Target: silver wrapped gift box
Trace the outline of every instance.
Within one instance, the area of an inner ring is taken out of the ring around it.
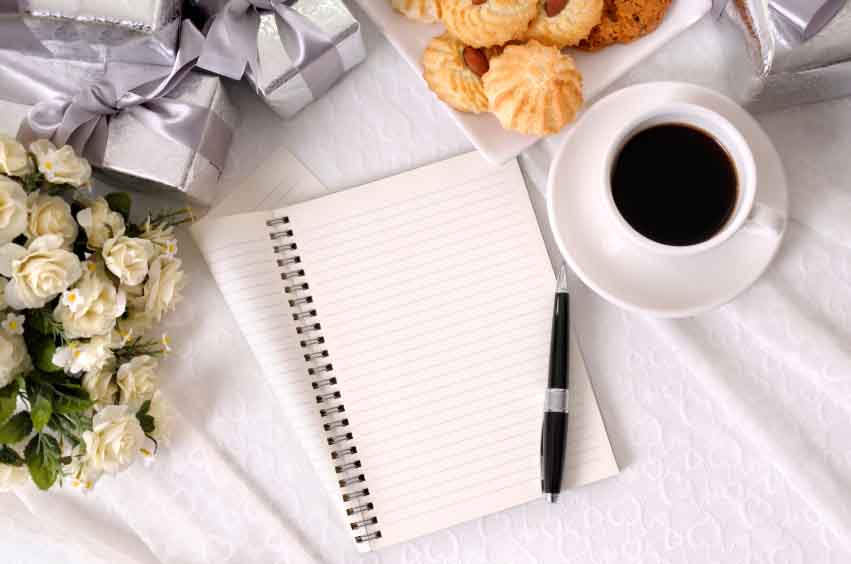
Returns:
[[[315,99],[305,79],[307,68],[295,68],[282,39],[274,14],[263,14],[258,34],[259,74],[248,72],[248,79],[260,95],[275,112],[286,118],[290,118]],[[341,1],[319,1],[303,0],[295,3],[292,7],[332,37],[342,63],[343,71],[347,72],[365,59],[366,53],[359,24]],[[308,61],[307,65],[322,64],[318,61]]]
[[[108,60],[135,63],[168,64],[175,55],[182,11],[182,0],[0,0],[0,13],[4,12],[4,1],[9,10],[16,7],[19,15],[19,23],[26,26],[30,32],[53,56],[75,60]],[[0,25],[0,48],[15,49],[16,45],[6,45],[2,38],[3,28]],[[7,21],[2,25],[8,27],[14,24]]]
[[[828,100],[851,95],[851,3],[833,0],[736,0],[728,5],[727,13],[742,30],[753,62],[750,74],[739,82],[748,89],[746,97],[752,100],[751,109],[755,111],[770,111],[791,106]]]
[[[257,69],[247,69],[246,77],[257,92],[274,111],[285,118],[290,118],[312,102],[346,73],[366,58],[366,52],[359,23],[341,0],[277,0],[288,10],[292,10],[319,33],[329,40],[329,49],[297,64],[293,61],[299,51],[299,31],[290,27],[273,11],[261,11],[256,32],[257,56]],[[201,13],[202,20],[209,20],[224,10],[228,0],[191,0],[192,5]],[[217,68],[204,67],[212,71],[227,75]]]
[[[100,162],[95,169],[95,175],[116,187],[144,191],[155,189],[189,200],[192,204],[206,206],[216,201],[223,193],[224,187],[219,181],[221,170],[201,154],[201,150],[170,139],[147,127],[127,111],[109,118],[107,138]],[[225,92],[222,79],[206,73],[190,72],[167,97],[195,106],[210,109],[199,142],[199,147],[210,141],[209,136],[219,134],[222,127],[213,127],[213,121],[226,124],[232,132],[238,124],[238,114]],[[89,81],[100,72],[101,65],[90,63],[31,57],[28,64],[37,65],[46,72],[53,70],[67,80]],[[21,132],[32,107],[0,98],[0,132],[14,137]]]

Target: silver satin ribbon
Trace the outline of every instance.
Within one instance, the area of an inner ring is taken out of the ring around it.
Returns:
[[[49,56],[50,52],[35,35],[20,16],[22,12],[22,3],[18,0],[0,0],[0,49],[10,49],[38,55],[45,55]]]
[[[774,10],[785,18],[801,35],[802,39],[806,40],[811,38],[827,25],[837,14],[847,0],[769,0],[769,4]]]
[[[51,73],[54,66],[44,69],[34,66],[30,58],[0,53],[0,98],[14,102],[33,106],[22,129],[25,137],[49,138],[57,145],[69,144],[95,164],[102,164],[108,137],[109,118],[120,113],[128,113],[148,128],[171,140],[197,151],[219,170],[223,168],[232,133],[228,125],[208,108],[180,101],[169,96],[193,68],[204,44],[204,36],[186,20],[182,25],[179,50],[172,66],[136,65],[105,63],[106,69],[101,78],[82,87]]]
[[[216,16],[207,34],[207,40],[198,63],[199,67],[235,80],[240,80],[248,68],[257,77],[261,71],[258,55],[258,35],[261,12],[274,12],[282,45],[293,61],[294,68],[298,69],[314,97],[318,98],[325,93],[344,72],[343,63],[332,38],[312,22],[287,5],[286,0],[230,0]]]

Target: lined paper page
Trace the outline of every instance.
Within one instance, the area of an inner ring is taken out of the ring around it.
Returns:
[[[269,234],[274,228],[267,227],[266,222],[271,216],[271,212],[259,212],[211,220],[205,220],[192,227],[192,234],[242,332],[264,372],[268,381],[328,492],[336,502],[341,503],[336,478],[329,463],[328,447],[322,436],[322,422],[317,410],[314,391],[311,385],[313,378],[308,375],[291,312],[283,291],[284,283]]]
[[[269,237],[271,229],[266,224],[275,208],[328,194],[327,188],[285,148],[280,148],[270,155],[250,176],[235,187],[231,195],[210,211],[201,222],[192,227],[191,232],[240,328],[297,433],[307,453],[333,500],[339,504],[340,498],[336,478],[329,465],[327,445],[319,432],[322,423],[317,413],[313,390],[308,376],[289,307],[282,292],[284,286]]]
[[[540,424],[548,361],[554,278],[516,161],[498,168],[488,164],[477,154],[469,154],[317,200],[279,210],[290,218],[343,401],[383,536],[372,548],[401,541],[540,497],[539,460]],[[566,485],[574,486],[611,475],[618,470],[582,362],[575,347]]]

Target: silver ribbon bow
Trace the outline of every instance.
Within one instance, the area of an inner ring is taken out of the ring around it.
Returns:
[[[110,117],[123,112],[129,113],[147,127],[163,136],[196,150],[219,169],[223,168],[232,132],[227,124],[207,108],[179,101],[168,97],[193,68],[204,44],[204,36],[186,20],[182,26],[178,53],[172,66],[136,65],[105,63],[106,69],[99,78],[81,88],[66,77],[53,76],[51,72],[55,67],[40,69],[28,58],[0,52],[0,98],[21,104],[34,105],[22,130],[23,137],[49,138],[57,145],[69,144],[96,164],[101,164],[107,142]]]
[[[274,12],[280,37],[285,49],[292,59],[294,68],[299,70],[315,99],[324,94],[343,73],[343,63],[332,38],[312,22],[289,6],[287,0],[230,0],[215,17],[207,34],[207,40],[198,62],[199,67],[235,80],[241,79],[247,69],[257,77],[261,71],[258,56],[258,34],[261,12]]]

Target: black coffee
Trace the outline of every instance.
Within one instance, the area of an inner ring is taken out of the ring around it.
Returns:
[[[637,232],[659,243],[676,246],[686,246],[704,242],[719,232],[730,218],[738,198],[738,182],[734,164],[724,148],[710,135],[696,128],[679,124],[666,124],[652,127],[638,133],[627,142],[615,160],[611,178],[614,201],[621,214]]]

